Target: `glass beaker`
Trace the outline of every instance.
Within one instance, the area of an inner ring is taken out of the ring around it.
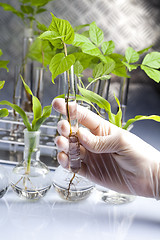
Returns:
[[[50,176],[50,171],[46,165],[40,161],[40,154],[39,145],[40,135],[40,131],[28,131],[26,128],[24,131],[24,141],[25,145],[24,150],[24,160],[19,164],[13,168],[11,175],[11,184],[13,191],[17,193],[20,197],[22,197],[26,199],[36,200],[46,195],[52,184],[51,175]]]

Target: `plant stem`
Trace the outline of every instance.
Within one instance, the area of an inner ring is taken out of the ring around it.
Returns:
[[[99,80],[100,80],[101,77],[105,77],[106,76],[102,76],[97,78],[96,78],[87,85],[86,88],[87,89],[94,83]]]
[[[31,156],[33,151],[33,149],[29,149],[29,152],[27,162],[27,167],[26,174],[29,174],[30,172]]]
[[[67,74],[68,84],[68,88],[67,97],[65,98],[66,104],[66,106],[67,118],[70,125],[70,136],[72,133],[71,122],[69,110],[69,104],[70,90],[70,81],[69,70],[67,70]],[[65,54],[66,58],[67,56],[67,47],[65,43],[63,42]]]

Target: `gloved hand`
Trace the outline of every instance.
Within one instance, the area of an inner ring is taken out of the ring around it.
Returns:
[[[82,164],[79,174],[98,184],[118,192],[129,194],[155,198],[159,200],[160,188],[160,152],[145,142],[135,135],[110,123],[86,108],[79,105],[77,107],[77,114],[78,122],[84,126],[79,128],[77,134],[80,144],[80,149]],[[69,136],[70,128],[69,123],[65,120],[61,120],[58,124],[58,130],[61,136],[56,137],[55,142],[60,151],[57,156],[60,164],[65,168],[69,168],[68,152],[69,146],[69,142],[67,138]],[[57,111],[65,115],[66,113],[65,103],[63,99],[53,99],[53,108]]]

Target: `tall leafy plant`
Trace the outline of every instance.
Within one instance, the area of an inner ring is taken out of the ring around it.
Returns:
[[[81,33],[81,34],[75,32],[69,22],[63,19],[58,19],[52,13],[52,21],[49,27],[38,37],[43,40],[47,40],[50,42],[54,49],[59,49],[60,53],[55,53],[49,64],[49,68],[52,74],[52,82],[60,74],[69,70],[74,63],[75,74],[79,77],[83,76],[83,72],[85,68],[90,67],[92,62],[93,70],[93,76],[88,78],[89,83],[86,88],[82,82],[82,87],[79,86],[79,90],[83,96],[77,95],[77,99],[85,101],[90,104],[94,103],[107,112],[109,117],[109,121],[118,126],[127,129],[131,123],[145,119],[152,119],[159,122],[159,116],[151,115],[153,116],[137,116],[133,119],[128,120],[125,126],[122,126],[122,113],[119,101],[117,97],[114,97],[119,107],[118,113],[114,114],[112,112],[110,103],[99,95],[89,90],[90,85],[99,80],[108,80],[113,74],[122,77],[129,78],[128,72],[135,70],[140,67],[150,78],[157,82],[160,81],[160,52],[153,52],[147,53],[151,47],[149,47],[137,52],[133,48],[129,47],[126,50],[124,55],[116,53],[114,53],[115,45],[113,41],[104,41],[104,35],[102,30],[98,28],[95,22],[94,22],[89,25],[82,25],[75,29],[77,30],[82,29],[89,26],[89,30]],[[146,54],[141,63],[139,63],[140,56],[145,53]]]
[[[12,12],[14,14],[22,20],[25,26],[27,26],[31,28],[33,27],[33,24],[36,19],[36,16],[40,14],[41,13],[46,11],[45,5],[47,5],[50,1],[54,1],[52,0],[17,0],[19,4],[19,8],[18,9],[14,8],[11,4],[8,4],[0,2],[0,6],[6,11]]]
[[[58,19],[52,13],[52,22],[49,27],[40,37],[42,39],[47,40],[57,49],[62,49],[62,45],[65,51],[54,55],[49,65],[49,68],[52,74],[52,80],[54,83],[54,78],[58,75],[69,69],[72,64],[74,64],[75,73],[76,73],[78,77],[81,77],[85,68],[90,66],[90,63],[95,61],[95,65],[93,69],[93,76],[88,78],[88,84],[86,88],[82,83],[83,88],[79,86],[79,90],[83,96],[77,95],[77,99],[85,101],[90,104],[94,103],[107,112],[109,121],[118,126],[127,129],[133,122],[147,119],[151,119],[156,121],[160,121],[160,117],[155,115],[147,116],[143,116],[139,115],[132,119],[128,120],[124,127],[122,124],[122,113],[119,100],[115,95],[115,99],[118,105],[119,109],[116,114],[112,113],[110,103],[105,99],[92,91],[88,90],[91,84],[99,80],[106,80],[110,78],[112,74],[122,77],[129,77],[128,72],[141,68],[150,78],[159,83],[160,79],[160,52],[153,52],[147,53],[151,47],[149,47],[137,52],[133,48],[129,47],[126,50],[124,55],[116,53],[114,53],[115,45],[113,41],[104,41],[104,35],[102,30],[98,28],[95,22],[94,22],[89,25],[82,25],[75,29],[82,29],[89,26],[89,31],[80,33],[75,32],[74,34],[72,27],[66,20]],[[145,53],[146,54],[141,63],[139,63],[140,56]],[[67,55],[67,44],[71,45],[68,48],[71,53]]]
[[[5,100],[0,101],[0,105],[6,105],[10,107],[20,115],[22,119],[24,124],[28,131],[38,131],[41,126],[46,119],[50,116],[52,109],[52,105],[46,106],[45,106],[42,111],[42,107],[41,104],[37,97],[34,96],[31,90],[27,84],[25,82],[21,76],[25,88],[28,94],[30,94],[32,98],[33,115],[33,119],[31,123],[30,120],[25,112],[22,108],[17,105]],[[27,168],[26,173],[29,173],[30,169],[31,157],[32,152],[33,152],[34,145],[33,143],[31,147],[30,145],[29,153],[27,161]]]

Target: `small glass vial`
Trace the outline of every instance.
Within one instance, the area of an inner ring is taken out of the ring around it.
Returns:
[[[11,176],[11,185],[14,192],[15,192],[21,197],[32,200],[37,200],[46,195],[52,184],[51,175],[50,176],[50,171],[46,165],[40,161],[39,157],[40,157],[39,143],[40,137],[40,131],[28,131],[26,128],[24,131],[24,141],[25,145],[24,150],[24,160],[13,169]]]

